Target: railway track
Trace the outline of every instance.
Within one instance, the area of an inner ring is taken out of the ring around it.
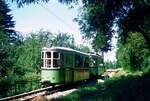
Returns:
[[[51,86],[49,87],[39,89],[24,93],[13,96],[8,97],[0,99],[0,101],[25,101],[30,100],[38,96],[42,96],[54,93],[58,91],[64,86],[66,85],[57,85],[54,87]]]
[[[35,90],[25,93],[20,94],[13,96],[8,97],[0,99],[0,101],[29,101],[34,98],[38,96],[43,96],[52,94],[60,91],[64,91],[67,90],[81,86],[83,86],[91,83],[91,81],[86,81],[88,82],[80,82],[72,84],[67,84],[57,85],[53,87],[51,86],[48,87]]]

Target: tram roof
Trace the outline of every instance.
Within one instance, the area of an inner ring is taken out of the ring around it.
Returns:
[[[47,47],[43,47],[42,50],[43,51],[58,51],[56,50],[60,51],[64,51],[78,53],[84,55],[91,55],[88,53],[86,53],[75,50],[70,48],[64,47],[49,47],[51,48]]]

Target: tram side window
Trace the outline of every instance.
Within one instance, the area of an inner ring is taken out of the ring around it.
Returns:
[[[66,54],[66,68],[70,68],[72,65],[72,60],[73,62],[72,58],[72,55],[70,54]]]
[[[85,58],[84,67],[87,68],[88,68],[90,63],[89,64],[90,61],[88,57]]]
[[[78,55],[75,55],[75,67],[82,68],[83,66],[83,60],[82,56]]]
[[[53,55],[54,58],[59,58],[59,53],[58,52],[54,52]]]

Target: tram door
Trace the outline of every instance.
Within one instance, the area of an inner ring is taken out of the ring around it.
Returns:
[[[73,81],[73,55],[70,53],[66,53],[65,56],[65,75],[64,73],[65,77],[65,82],[68,83]]]

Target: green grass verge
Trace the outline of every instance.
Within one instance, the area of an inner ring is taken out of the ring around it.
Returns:
[[[50,100],[53,101],[150,101],[150,73],[145,73],[147,74],[139,75],[130,75],[132,74],[127,75],[123,75],[111,78],[105,81],[104,83],[98,84],[94,86],[83,87],[76,91],[64,97],[61,97]]]

